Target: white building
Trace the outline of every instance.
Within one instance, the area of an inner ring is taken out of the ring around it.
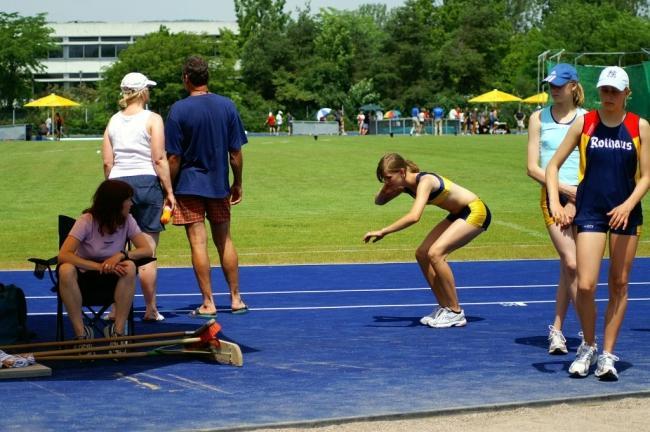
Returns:
[[[66,86],[87,82],[93,82],[101,80],[103,70],[116,61],[119,53],[138,38],[150,33],[158,31],[163,25],[173,33],[204,33],[210,36],[218,37],[221,30],[225,28],[234,32],[238,31],[237,22],[213,21],[147,21],[145,22],[81,22],[51,23],[47,24],[54,30],[52,36],[59,45],[59,49],[51,51],[48,58],[42,61],[45,70],[35,75],[35,82],[64,84]]]

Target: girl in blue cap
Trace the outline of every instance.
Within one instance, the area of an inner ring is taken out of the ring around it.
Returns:
[[[564,226],[572,220],[577,229],[577,288],[576,307],[585,337],[569,370],[570,375],[586,377],[597,360],[596,376],[605,380],[616,380],[619,376],[614,363],[619,360],[613,352],[627,307],[629,275],[638,244],[642,221],[641,201],[650,185],[650,124],[634,113],[626,112],[626,100],[630,93],[628,75],[621,67],[606,67],[601,73],[597,86],[602,107],[576,120],[547,166],[546,173],[550,211],[557,225]],[[608,279],[609,297],[605,317],[603,352],[596,360],[598,352],[595,333],[596,315],[595,297],[600,268],[608,237],[610,258]],[[579,183],[576,198],[575,218],[561,205],[559,171],[563,163],[577,147],[580,155]]]
[[[549,326],[549,354],[568,354],[566,340],[562,332],[563,325],[570,301],[575,303],[577,282],[576,265],[575,229],[569,224],[559,226],[554,224],[549,212],[545,175],[546,166],[564,138],[571,125],[586,112],[581,106],[584,101],[584,90],[579,82],[576,69],[569,64],[561,63],[555,66],[543,81],[549,84],[553,105],[533,113],[530,118],[528,133],[527,168],[528,176],[541,185],[540,205],[545,224],[552,242],[560,258],[560,271],[553,324]],[[579,155],[576,149],[568,158],[560,170],[560,194],[561,204],[571,216],[575,214],[575,200],[578,181],[578,171]]]

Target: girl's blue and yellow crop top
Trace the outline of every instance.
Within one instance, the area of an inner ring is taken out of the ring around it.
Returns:
[[[416,188],[419,183],[422,176],[425,175],[430,175],[436,177],[439,181],[440,185],[438,189],[431,191],[428,199],[426,203],[433,205],[439,205],[445,201],[449,194],[451,187],[453,184],[450,180],[442,176],[438,175],[434,173],[424,172],[419,172],[416,177]],[[405,187],[405,192],[415,199],[416,193]]]

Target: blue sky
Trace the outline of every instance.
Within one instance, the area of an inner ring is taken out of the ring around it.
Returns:
[[[48,21],[61,22],[78,20],[81,21],[132,21],[155,20],[178,20],[187,19],[231,21],[235,21],[234,0],[99,0],[0,0],[0,11],[7,12],[17,12],[22,15],[33,15],[40,12],[48,12]],[[363,4],[372,3],[386,4],[389,9],[404,4],[404,0],[311,0],[311,8],[313,12],[323,7],[352,10]],[[285,10],[289,12],[293,11],[297,8],[303,9],[307,0],[286,0]]]

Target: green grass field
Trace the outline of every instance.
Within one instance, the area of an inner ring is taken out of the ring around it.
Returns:
[[[419,164],[422,169],[435,171],[468,188],[483,198],[493,213],[491,228],[469,245],[453,254],[451,260],[471,260],[556,257],[539,213],[539,186],[526,176],[526,138],[522,136],[396,137],[321,137],[316,141],[309,137],[252,137],[244,152],[244,201],[233,209],[233,236],[242,264],[402,261],[413,261],[415,248],[431,227],[446,215],[441,209],[429,207],[419,224],[387,237],[379,243],[367,245],[362,242],[363,233],[388,224],[410,208],[413,199],[405,195],[382,207],[373,205],[374,195],[380,186],[375,177],[376,163],[385,152],[396,151]],[[55,255],[57,247],[56,218],[58,214],[77,215],[90,204],[91,195],[102,178],[102,162],[99,153],[101,141],[0,142],[3,155],[0,161],[0,188],[3,208],[0,229],[0,269],[30,268],[25,258],[33,256],[46,257]],[[162,236],[158,254],[160,266],[190,266],[189,250],[183,228],[170,226]],[[650,242],[642,239],[638,255],[650,255]],[[213,263],[219,261],[212,247]],[[644,203],[647,210],[649,198]]]

